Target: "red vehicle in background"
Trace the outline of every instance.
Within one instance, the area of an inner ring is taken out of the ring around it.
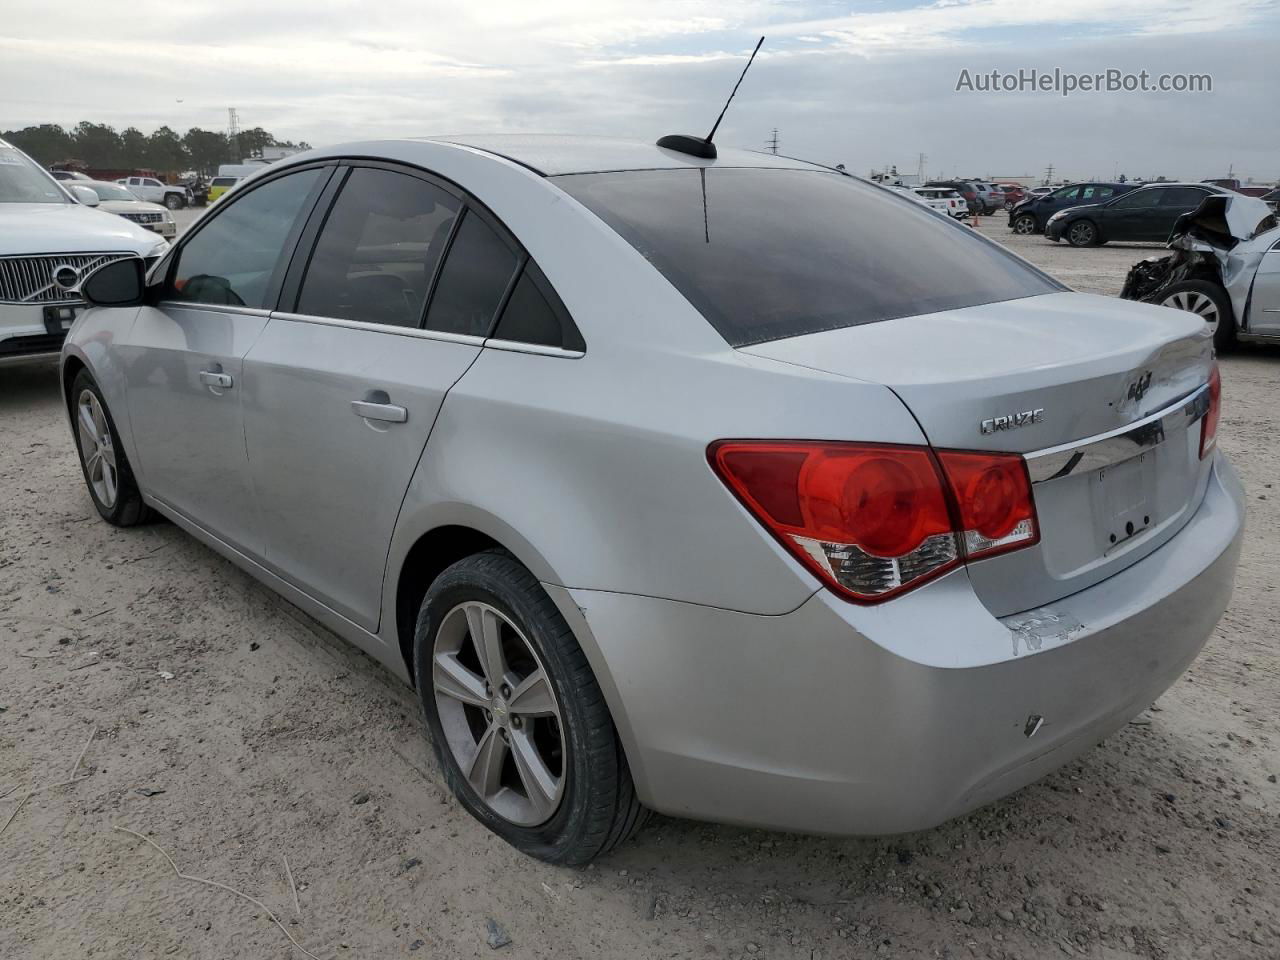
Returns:
[[[1027,195],[1023,186],[1015,183],[1000,183],[995,185],[1004,192],[1003,209],[1010,210],[1018,203],[1025,199]]]

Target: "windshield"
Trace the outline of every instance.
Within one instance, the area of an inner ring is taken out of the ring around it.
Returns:
[[[840,174],[801,170],[726,168],[714,169],[651,170],[557,176],[553,181],[605,221],[657,268],[688,299],[732,346],[742,346],[826,330],[1055,292],[1064,288],[1005,250],[900,195]]]
[[[68,198],[52,179],[19,151],[0,140],[0,202],[11,203],[69,203]]]
[[[83,184],[95,191],[101,201],[139,202],[139,198],[134,195],[124,187],[112,184],[101,183]]]

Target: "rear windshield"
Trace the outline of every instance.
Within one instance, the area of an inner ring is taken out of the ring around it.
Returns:
[[[648,259],[703,315],[732,346],[743,346],[832,329],[1055,292],[1064,289],[1042,273],[908,197],[835,173],[772,169],[724,168],[632,171],[557,176],[555,182],[600,217]]]

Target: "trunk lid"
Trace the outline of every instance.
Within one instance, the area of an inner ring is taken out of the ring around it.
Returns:
[[[1088,587],[1140,559],[1178,532],[1202,498],[1209,469],[1199,458],[1199,418],[1204,390],[1213,362],[1212,342],[1202,321],[1184,312],[1084,294],[1058,293],[864,325],[743,347],[745,352],[890,387],[910,410],[933,447],[1028,453],[1041,537],[1038,546],[972,563],[968,572],[981,599],[998,617],[1029,610]]]

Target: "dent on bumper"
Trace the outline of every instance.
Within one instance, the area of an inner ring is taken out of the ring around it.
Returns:
[[[553,589],[583,640],[615,715],[643,801],[667,814],[816,833],[885,834],[927,828],[1020,788],[1094,745],[1154,701],[1194,660],[1230,600],[1243,528],[1243,496],[1233,470],[1219,457],[1204,502],[1180,535],[1140,562],[1102,583],[1032,613],[997,621],[977,602],[962,571],[879,608],[850,606],[822,590],[789,615],[766,617],[632,595]]]

